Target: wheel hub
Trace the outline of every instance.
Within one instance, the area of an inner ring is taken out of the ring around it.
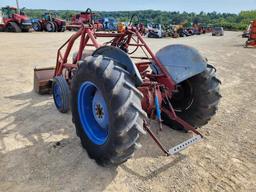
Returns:
[[[52,24],[48,23],[46,26],[46,27],[48,31],[52,31],[53,29],[53,28]]]
[[[173,96],[171,101],[173,105],[173,107],[176,112],[180,112],[185,111],[190,108],[194,101],[194,92],[191,85],[189,81],[184,81],[184,82],[177,86],[177,89]]]
[[[96,113],[96,117],[99,119],[103,119],[104,117],[103,107],[99,104],[97,104],[95,109]]]
[[[107,118],[107,113],[106,109],[107,109],[105,101],[100,91],[98,90],[97,90],[94,96],[92,104],[93,114],[95,119],[100,126],[104,129],[108,128],[107,127],[107,122],[108,116]]]

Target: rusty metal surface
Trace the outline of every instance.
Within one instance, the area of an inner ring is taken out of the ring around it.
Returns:
[[[172,78],[177,84],[193,76],[202,72],[206,69],[207,63],[206,61],[197,50],[191,47],[184,45],[169,45],[159,50],[156,54],[156,56],[164,67],[165,67]]]
[[[35,68],[34,71],[34,91],[40,94],[50,94],[51,92],[51,80],[53,77],[55,68],[54,67],[50,67],[48,68]]]

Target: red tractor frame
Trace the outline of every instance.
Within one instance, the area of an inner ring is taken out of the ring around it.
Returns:
[[[96,33],[92,24],[81,25],[78,32],[72,35],[59,49],[57,55],[56,68],[35,69],[35,90],[40,93],[44,93],[52,91],[56,107],[61,112],[67,112],[70,105],[69,101],[71,96],[71,105],[73,120],[76,127],[77,134],[80,138],[83,146],[87,151],[90,157],[94,159],[101,165],[120,164],[127,160],[140,145],[138,141],[139,134],[148,132],[163,152],[167,155],[174,154],[201,140],[203,136],[195,129],[207,124],[216,111],[220,97],[219,88],[220,81],[215,76],[215,68],[207,64],[206,60],[193,48],[183,45],[171,45],[159,50],[155,55],[147,44],[136,27],[129,25],[123,33]],[[147,118],[156,118],[159,123],[157,131],[162,129],[162,121],[169,126],[190,131],[195,134],[192,138],[172,148],[168,149],[163,145],[155,132],[151,131]],[[79,48],[70,61],[71,51],[76,41],[79,41]],[[99,38],[111,38],[111,40],[104,43],[97,42]],[[133,54],[140,49],[143,55]],[[89,51],[90,46],[95,50]]]

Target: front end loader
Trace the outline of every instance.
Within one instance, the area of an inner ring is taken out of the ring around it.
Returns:
[[[52,93],[56,108],[62,113],[67,113],[71,107],[73,122],[76,128],[76,133],[90,157],[101,165],[119,165],[132,157],[136,149],[141,147],[139,141],[140,135],[148,133],[165,155],[172,155],[201,140],[203,136],[196,128],[206,125],[216,112],[221,97],[219,91],[220,82],[215,75],[216,69],[207,63],[206,59],[194,48],[184,45],[172,45],[162,48],[156,54],[152,51],[141,35],[137,27],[132,26],[132,20],[129,26],[121,33],[111,33],[95,32],[93,23],[89,22],[78,27],[79,31],[71,36],[58,50],[55,69],[35,69],[35,90],[39,93]],[[193,137],[173,147],[168,148],[162,144],[158,134],[153,131],[148,119],[156,119],[159,124],[158,131],[163,129],[162,123],[177,129],[184,129],[193,133]],[[76,41],[79,41],[79,49],[75,51],[71,60],[70,56]],[[99,43],[98,38],[111,39],[104,43]],[[134,54],[138,49],[143,55]]]

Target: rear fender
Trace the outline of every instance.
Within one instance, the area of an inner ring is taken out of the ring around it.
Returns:
[[[176,44],[178,45],[170,45],[163,48],[159,50],[156,54],[156,56],[161,63],[167,70],[169,74],[176,84],[177,84],[204,71],[205,71],[207,67],[207,63],[206,59],[202,57],[198,50],[195,49],[186,45],[182,45]]]
[[[120,66],[121,67],[128,71],[133,79],[137,87],[141,85],[143,82],[143,81],[139,72],[136,66],[132,61],[131,59],[125,52],[118,48],[111,46],[104,46],[95,50],[93,54],[92,54],[93,56],[98,55],[102,55],[110,58],[117,62]]]

